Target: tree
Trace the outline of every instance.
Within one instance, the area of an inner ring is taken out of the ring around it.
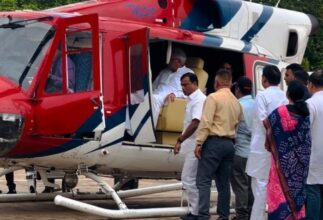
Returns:
[[[312,0],[308,1],[292,0],[281,0],[279,7],[302,12],[313,15],[319,20],[320,24],[320,29],[318,33],[310,38],[305,55],[305,59],[307,59],[309,63],[309,69],[312,70],[323,68],[323,22],[322,24],[323,18],[323,9],[322,0]],[[279,0],[254,0],[254,2],[261,3],[269,5],[275,5]]]

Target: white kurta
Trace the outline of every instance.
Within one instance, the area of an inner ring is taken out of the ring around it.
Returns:
[[[267,195],[266,197],[268,179],[270,167],[271,160],[271,156],[269,152],[265,149],[265,140],[266,136],[265,129],[263,122],[268,116],[271,112],[277,108],[282,105],[286,105],[288,101],[283,91],[279,87],[275,86],[270,86],[265,90],[257,94],[255,102],[255,115],[253,123],[252,135],[250,147],[250,152],[248,158],[246,170],[247,174],[252,177],[252,189],[255,200],[253,204],[250,220],[265,220],[266,218],[265,210]]]
[[[268,179],[270,164],[271,159],[270,154],[265,148],[265,130],[263,122],[268,116],[271,112],[280,106],[288,104],[288,101],[283,91],[279,87],[275,86],[270,86],[265,90],[258,93],[256,97],[255,104],[255,115],[253,123],[252,136],[250,147],[250,152],[247,163],[246,171],[249,176],[261,179]]]
[[[307,100],[308,106],[310,111],[311,131],[311,135],[312,141],[310,161],[309,170],[307,181],[308,184],[323,184],[323,168],[322,164],[323,158],[323,91],[315,93],[311,98]]]
[[[188,72],[194,73],[192,70],[184,66],[180,68],[178,68],[176,72],[172,72],[169,68],[162,70],[153,83],[153,116],[155,124],[156,125],[161,108],[164,104],[165,99],[170,93],[174,93],[176,97],[185,97],[182,91],[180,80],[181,76]]]
[[[197,173],[198,161],[194,154],[194,150],[196,145],[195,136],[196,138],[196,132],[195,132],[181,144],[181,148],[180,153],[185,155],[185,159],[182,172],[181,178],[183,186],[186,190],[188,199],[190,212],[194,215],[198,215],[198,204],[199,192],[196,186],[196,175]],[[200,120],[202,113],[203,105],[206,97],[199,89],[194,92],[188,97],[188,103],[186,107],[186,110],[184,122],[184,128],[183,132],[185,131],[192,121],[192,120],[196,119]]]

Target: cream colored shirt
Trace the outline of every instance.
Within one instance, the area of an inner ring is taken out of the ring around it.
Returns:
[[[236,131],[236,127],[242,114],[242,110],[241,106],[239,102],[231,92],[229,88],[222,88],[214,93],[210,94],[207,98],[204,104],[203,111],[200,123],[197,131],[196,140],[197,144],[203,144],[207,137],[211,135],[224,137],[231,138],[235,138]]]

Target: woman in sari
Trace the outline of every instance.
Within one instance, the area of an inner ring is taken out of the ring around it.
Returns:
[[[305,209],[304,205],[306,200],[304,188],[308,173],[311,148],[310,125],[309,112],[307,105],[303,99],[305,92],[307,88],[298,81],[291,81],[288,87],[287,96],[290,104],[281,106],[272,112],[264,122],[267,137],[265,146],[272,154],[272,159],[267,190],[268,216],[268,220],[294,220],[305,219]]]

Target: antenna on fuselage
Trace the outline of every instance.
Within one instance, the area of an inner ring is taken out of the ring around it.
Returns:
[[[275,6],[277,8],[279,5],[281,0],[278,0],[278,1]]]

